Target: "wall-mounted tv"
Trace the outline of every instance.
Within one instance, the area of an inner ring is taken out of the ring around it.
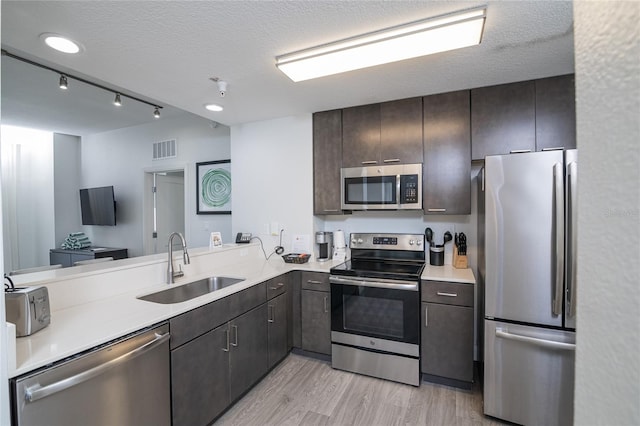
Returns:
[[[113,186],[80,189],[80,198],[82,222],[83,225],[91,225],[116,226],[116,211],[114,194],[114,190]]]

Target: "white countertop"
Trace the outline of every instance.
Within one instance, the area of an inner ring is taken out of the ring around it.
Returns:
[[[275,257],[267,261],[248,256],[244,261],[215,269],[215,275],[237,277],[241,277],[246,280],[229,287],[180,303],[170,304],[161,304],[139,300],[137,296],[155,292],[167,288],[165,284],[157,284],[132,290],[52,311],[52,320],[48,327],[30,336],[16,339],[16,369],[9,372],[9,377],[16,377],[52,363],[61,360],[128,334],[167,320],[183,313],[293,270],[304,270],[329,273],[330,268],[340,263],[335,261],[323,262],[310,262],[303,264],[288,264]],[[475,279],[471,270],[454,269],[449,265],[438,267],[427,265],[421,279],[473,283]],[[177,280],[176,285],[195,281],[212,275],[211,271],[200,271]]]
[[[474,284],[476,283],[475,277],[472,270],[468,268],[464,269],[458,269],[451,266],[453,265],[434,266],[427,264],[421,276],[422,280],[444,281],[451,282]]]

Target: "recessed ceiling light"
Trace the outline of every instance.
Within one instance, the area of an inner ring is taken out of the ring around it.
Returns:
[[[224,108],[222,106],[215,104],[206,104],[205,107],[207,110],[217,112],[223,111]]]
[[[66,37],[56,34],[46,33],[41,35],[42,40],[50,47],[58,51],[65,53],[74,54],[80,52],[81,48],[80,44]]]

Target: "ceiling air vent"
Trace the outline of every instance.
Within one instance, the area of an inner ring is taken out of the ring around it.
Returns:
[[[173,158],[177,157],[177,143],[175,139],[152,143],[153,145],[153,160],[159,160],[164,159]]]

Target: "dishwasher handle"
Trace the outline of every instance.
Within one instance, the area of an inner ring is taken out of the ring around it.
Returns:
[[[162,344],[170,339],[170,333],[156,334],[154,339],[132,350],[109,361],[77,374],[43,387],[39,383],[25,389],[25,398],[26,402],[33,402],[82,383],[101,374],[110,369],[118,365],[135,358],[149,351]]]

